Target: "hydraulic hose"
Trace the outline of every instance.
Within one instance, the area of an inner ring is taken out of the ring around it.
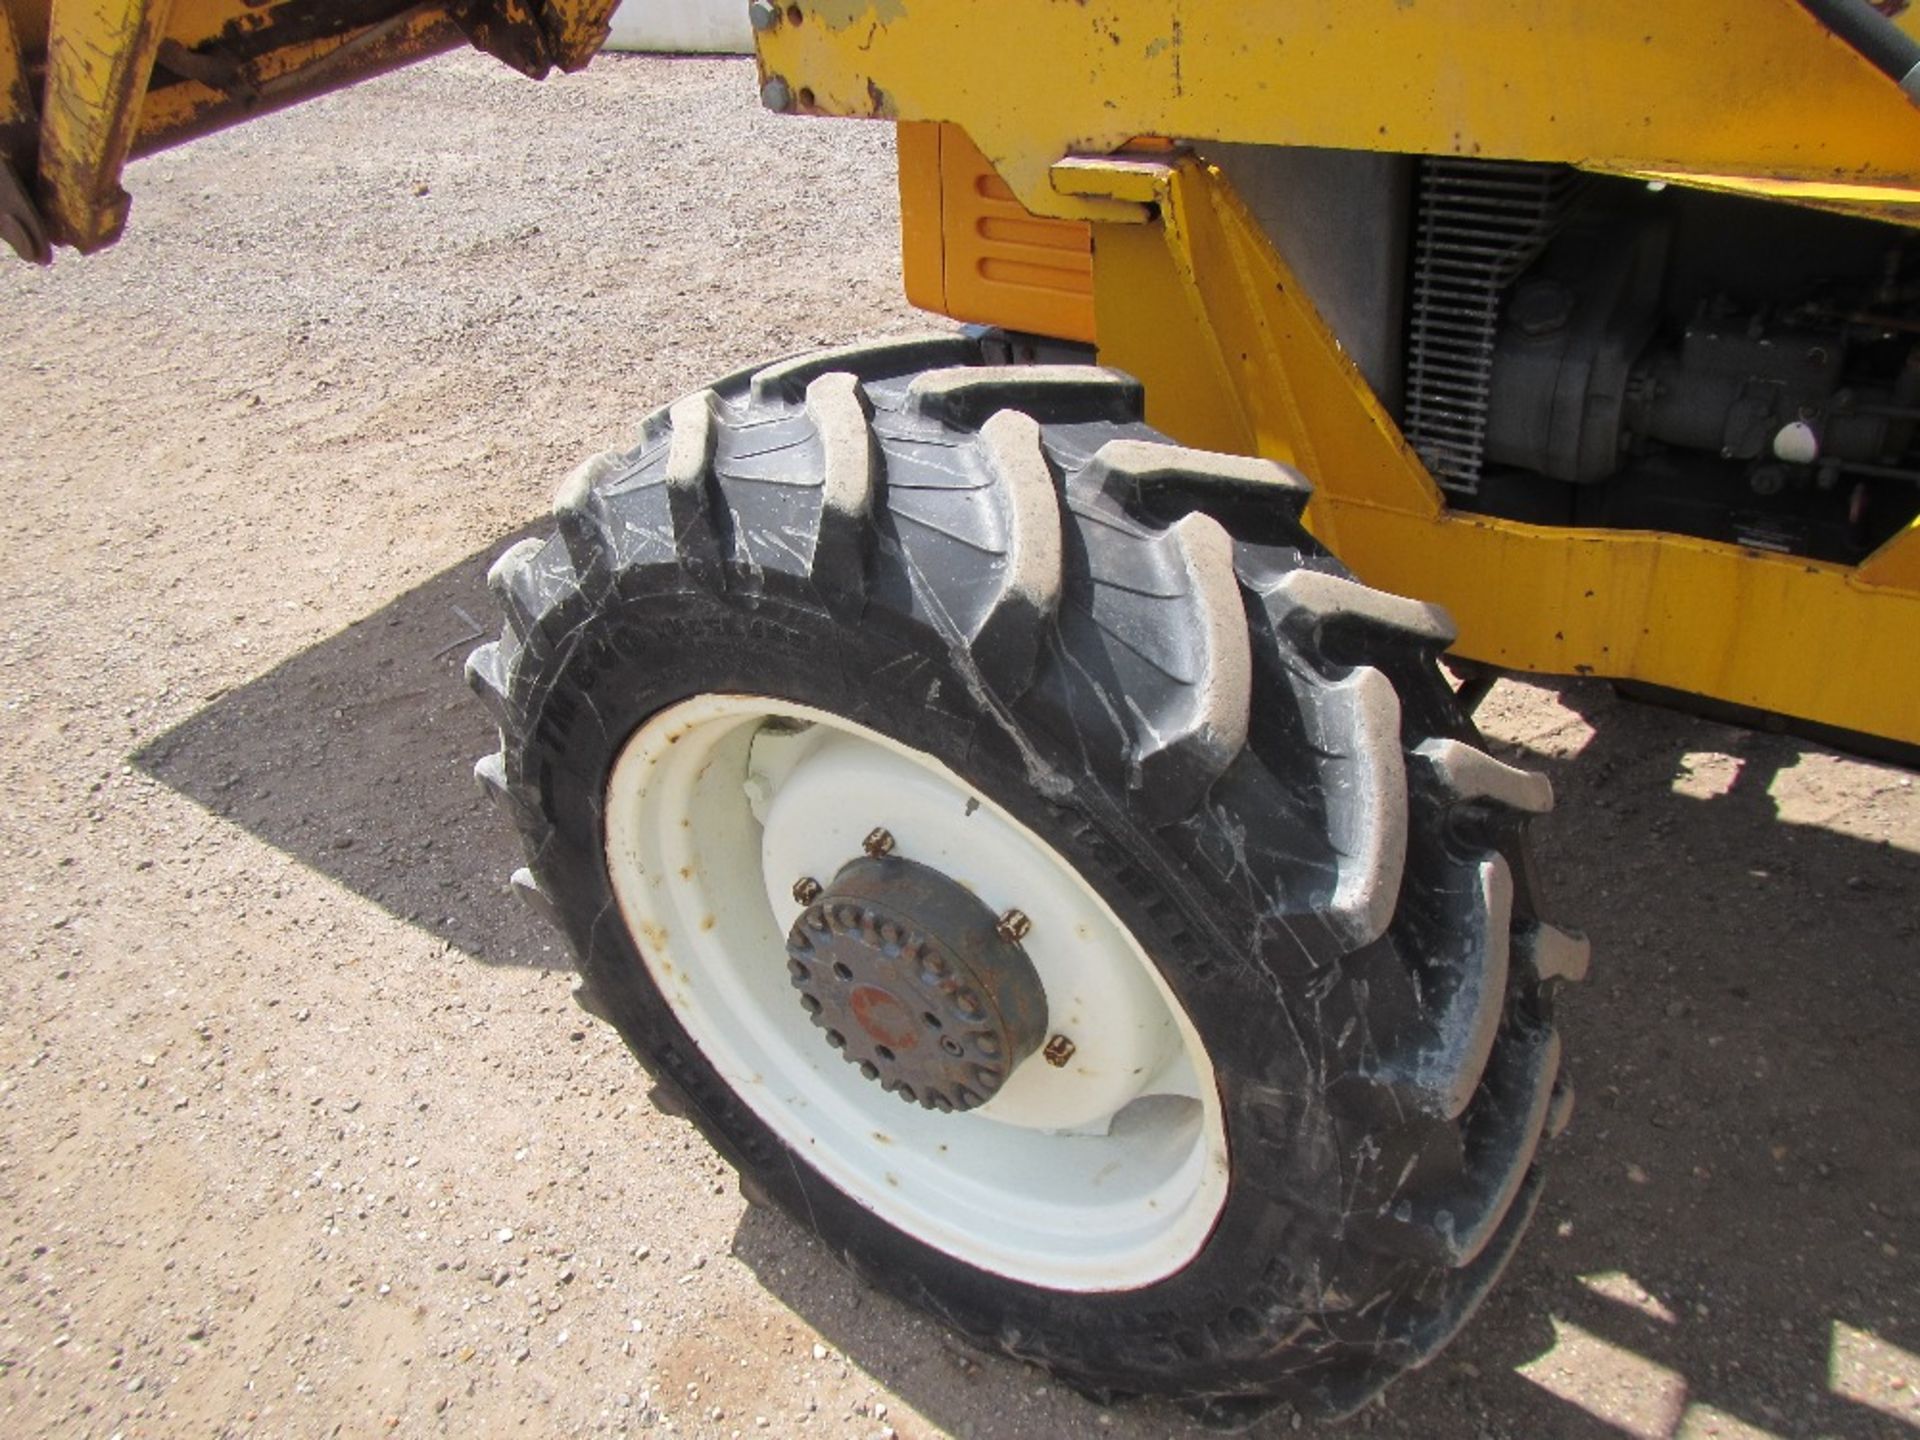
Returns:
[[[1909,97],[1920,104],[1920,41],[1915,40],[1866,0],[1801,0],[1802,5],[1835,35],[1846,42],[1871,63],[1902,87]]]

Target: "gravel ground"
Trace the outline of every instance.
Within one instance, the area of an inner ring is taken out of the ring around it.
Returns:
[[[899,299],[889,130],[762,115],[744,62],[604,58],[582,77],[536,87],[477,57],[457,57],[133,167],[133,233],[105,257],[7,273],[0,323],[0,525],[11,562],[0,573],[0,859],[0,1434],[25,1435],[599,1434],[1055,1437],[1189,1435],[1166,1410],[1098,1411],[1021,1367],[975,1355],[851,1279],[799,1228],[743,1205],[728,1174],[684,1124],[657,1114],[619,1041],[570,1005],[564,957],[504,891],[515,848],[470,787],[488,725],[459,682],[461,657],[490,621],[481,574],[581,454],[629,439],[645,410],[758,355],[923,325]],[[1548,768],[1562,797],[1540,855],[1555,911],[1594,934],[1597,973],[1566,1019],[1583,1102],[1530,1245],[1462,1342],[1347,1427],[1401,1437],[1912,1435],[1920,1426],[1920,799],[1907,772],[1617,701],[1604,686],[1501,684],[1482,714],[1503,751]]]

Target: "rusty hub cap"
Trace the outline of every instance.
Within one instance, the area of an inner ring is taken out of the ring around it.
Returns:
[[[928,866],[885,855],[850,861],[794,923],[786,940],[789,970],[803,1006],[830,1045],[884,1089],[934,1111],[965,1111],[986,1103],[1047,1036],[1046,996],[1033,966],[1019,944],[1001,938],[999,917],[964,887]]]

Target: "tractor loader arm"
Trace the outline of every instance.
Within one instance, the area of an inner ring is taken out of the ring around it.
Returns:
[[[45,264],[59,244],[89,253],[113,243],[125,226],[128,202],[119,174],[126,161],[470,42],[532,77],[583,67],[604,41],[616,0],[186,0],[0,0],[0,234],[21,257]]]

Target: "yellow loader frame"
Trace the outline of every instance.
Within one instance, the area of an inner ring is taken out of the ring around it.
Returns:
[[[763,100],[778,110],[898,121],[908,294],[943,314],[1097,345],[1100,359],[1145,381],[1151,422],[1188,444],[1284,460],[1316,482],[1309,523],[1368,584],[1444,603],[1459,621],[1458,655],[1515,670],[1631,679],[1841,729],[1920,745],[1920,521],[1852,567],[1657,532],[1537,526],[1453,510],[1226,177],[1184,148],[1139,137],[1532,159],[1920,225],[1920,105],[1798,0],[1631,0],[1554,8],[1523,0],[1341,0],[1320,4],[1204,0],[994,4],[973,0],[754,0]],[[109,244],[126,220],[119,171],[129,157],[469,40],[531,74],[583,65],[603,39],[613,0],[361,0],[0,0],[0,234],[30,258]],[[1895,22],[1920,38],[1920,9]]]

